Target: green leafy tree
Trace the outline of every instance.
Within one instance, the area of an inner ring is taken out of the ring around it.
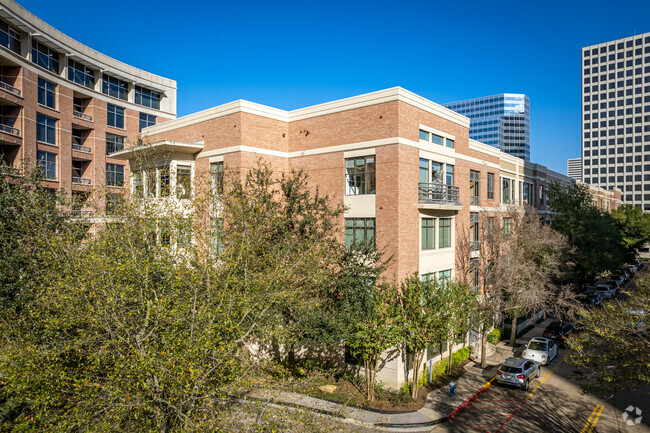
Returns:
[[[453,281],[441,284],[437,293],[443,304],[443,308],[442,325],[441,329],[449,351],[447,373],[451,374],[453,366],[452,353],[453,346],[459,336],[468,331],[470,325],[469,321],[472,315],[472,312],[476,310],[476,294],[469,285]]]
[[[621,242],[626,254],[626,259],[629,260],[633,259],[640,248],[650,241],[650,215],[643,212],[641,208],[630,205],[624,205],[612,211],[611,214],[621,234],[622,238]]]

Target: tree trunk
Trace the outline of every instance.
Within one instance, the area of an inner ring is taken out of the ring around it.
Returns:
[[[451,340],[447,342],[448,355],[448,359],[447,374],[451,374],[452,372],[453,365],[452,364],[452,355],[453,343],[453,339],[451,339]]]
[[[294,344],[290,344],[288,350],[288,363],[289,369],[294,376],[296,375],[296,366],[295,349]]]
[[[424,355],[424,351],[416,351],[413,355],[413,368],[412,389],[412,393],[411,395],[412,399],[416,399],[418,395],[418,388],[420,366]]]
[[[487,344],[487,336],[488,332],[487,329],[487,325],[483,324],[482,328],[481,343],[481,368],[486,368],[487,366],[486,356]]]
[[[514,351],[517,329],[517,318],[516,316],[512,318],[510,342],[511,348],[512,346]]]

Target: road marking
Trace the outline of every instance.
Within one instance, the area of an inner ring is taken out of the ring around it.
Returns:
[[[594,419],[590,429],[589,432],[590,433],[593,431],[604,408],[604,407],[602,404],[598,412],[598,413]]]
[[[585,432],[590,425],[592,420],[592,419],[600,407],[601,406],[597,404],[591,413],[591,414],[586,423],[580,432],[581,433],[585,433]]]
[[[565,354],[555,367],[546,375],[534,389],[530,392],[526,398],[527,399],[529,399],[532,395],[544,382],[548,377],[554,373],[554,372],[562,363],[567,354]]]

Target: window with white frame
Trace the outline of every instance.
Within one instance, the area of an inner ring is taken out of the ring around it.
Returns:
[[[349,158],[345,160],[346,172],[346,195],[354,195],[375,194],[376,187],[375,176],[375,156],[366,156],[364,157]]]
[[[439,242],[438,244],[439,248],[446,248],[451,247],[451,218],[441,218],[438,220],[439,228]]]
[[[421,218],[421,250],[431,250],[435,248],[435,218]]]
[[[188,199],[191,197],[192,183],[192,174],[191,166],[181,165],[177,165],[176,176],[176,192],[177,198],[182,199]]]

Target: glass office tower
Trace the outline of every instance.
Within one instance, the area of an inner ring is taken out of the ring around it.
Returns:
[[[523,94],[512,94],[506,93],[497,95],[484,97],[468,100],[443,104],[446,107],[470,118],[470,128],[469,132],[470,138],[498,148],[507,153],[521,158],[530,162],[530,105],[529,98]]]

